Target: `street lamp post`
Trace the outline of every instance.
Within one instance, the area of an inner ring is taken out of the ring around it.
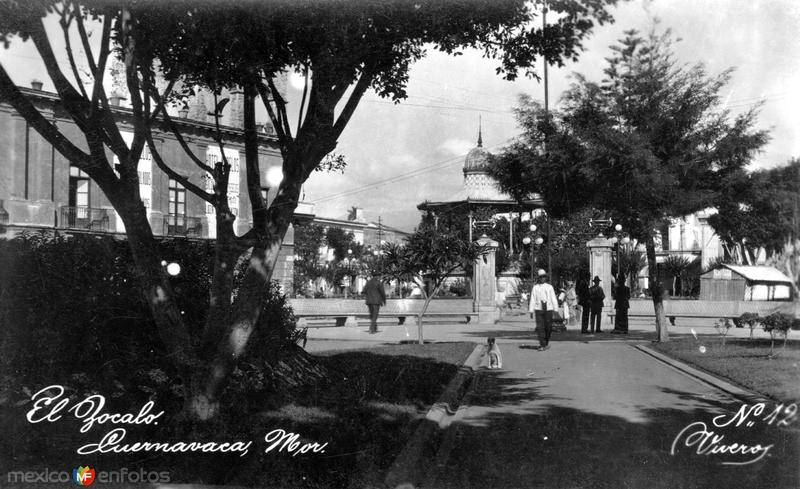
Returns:
[[[348,297],[348,290],[351,283],[352,267],[356,260],[353,256],[352,249],[347,249],[347,256],[342,260],[344,264],[346,281],[344,288],[344,298],[347,299]]]
[[[535,277],[535,252],[536,246],[540,246],[544,241],[541,236],[534,238],[530,236],[523,237],[523,244],[527,246],[530,245],[530,256],[531,278],[532,283]],[[537,229],[537,226],[534,224],[530,224],[529,229],[530,233],[534,233]]]
[[[620,258],[620,249],[622,245],[626,245],[630,242],[630,238],[626,234],[622,233],[622,226],[618,223],[614,228],[614,236],[609,240],[615,245],[616,249],[617,277],[618,278],[624,275],[623,274]]]

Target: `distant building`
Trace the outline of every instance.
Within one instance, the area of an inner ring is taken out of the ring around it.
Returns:
[[[5,177],[0,179],[0,221],[5,219],[3,235],[10,237],[26,230],[57,230],[65,234],[88,233],[107,235],[124,240],[124,226],[109,201],[96,184],[59,153],[26,122],[9,104],[1,103],[0,111],[0,171]],[[215,239],[215,215],[212,207],[161,171],[152,160],[146,147],[138,165],[141,198],[154,234],[160,239]],[[232,167],[229,188],[229,203],[237,219],[234,225],[240,235],[252,227],[252,219],[245,174],[240,167],[244,153],[242,95],[240,91],[234,90],[227,94],[231,100],[224,114],[222,132],[225,144],[225,154]],[[186,110],[176,111],[175,120],[196,156],[212,166],[222,155],[213,136],[216,127],[208,119],[208,103],[202,94],[191,100]],[[77,145],[85,144],[85,139],[63,108],[57,94],[42,91],[39,83],[35,88],[21,88],[24,94]],[[200,186],[207,186],[206,175],[187,156],[172,133],[160,130],[155,137],[160,152],[168,163]],[[268,186],[267,174],[271,168],[280,168],[282,160],[271,126],[265,124],[259,138],[259,158],[261,166],[261,191],[270,203],[276,192]],[[291,290],[293,249],[293,230],[289,227],[273,277]],[[132,111],[122,105],[118,97],[113,97],[113,111],[123,138],[130,143],[133,137]],[[314,217],[302,202],[295,213],[295,220],[309,220]]]
[[[709,208],[684,217],[671,220],[670,224],[659,229],[660,245],[657,249],[657,262],[662,262],[667,256],[674,255],[683,256],[691,260],[698,260],[700,267],[704,270],[719,257],[724,255],[719,237],[708,222],[710,216],[716,214],[716,209]]]
[[[742,266],[725,264],[703,274],[700,279],[700,300],[730,301],[735,300],[742,301],[792,301],[792,283],[791,279],[775,268],[764,266]]]
[[[364,210],[354,206],[346,219],[315,216],[305,223],[320,226],[327,232],[331,228],[340,229],[346,233],[352,233],[354,242],[364,246],[363,253],[379,255],[381,247],[388,243],[401,244],[410,233],[383,224],[381,220],[377,222],[368,222],[364,216]],[[325,245],[320,247],[317,257],[318,265],[334,262],[334,250]],[[348,284],[349,288],[354,292],[358,293],[363,287],[368,277],[358,276],[353,284]],[[314,286],[324,289],[331,285],[322,281]],[[353,259],[355,264],[359,262],[358,258],[354,253],[353,257],[345,257],[347,261]]]

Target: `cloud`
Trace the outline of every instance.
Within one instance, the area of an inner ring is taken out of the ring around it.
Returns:
[[[438,148],[448,154],[453,156],[464,155],[470,151],[477,144],[473,141],[460,138],[450,138],[441,143]]]

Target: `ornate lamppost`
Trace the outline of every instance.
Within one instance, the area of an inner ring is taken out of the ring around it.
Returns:
[[[344,298],[347,299],[348,297],[348,290],[350,286],[352,281],[353,269],[358,264],[358,259],[353,256],[352,248],[347,250],[347,255],[342,261],[343,266],[345,271],[345,275]]]
[[[535,253],[536,247],[542,245],[545,240],[540,236],[533,238],[529,235],[524,237],[522,241],[525,246],[530,246],[530,256],[531,278],[531,282],[533,283],[535,276]],[[537,226],[534,224],[530,224],[529,230],[532,235],[537,230]]]
[[[620,259],[620,249],[624,244],[626,247],[629,242],[630,244],[630,238],[627,234],[622,232],[623,227],[619,224],[614,225],[614,231],[613,236],[609,239],[614,245],[616,249],[617,279],[625,275],[622,270],[622,265]]]

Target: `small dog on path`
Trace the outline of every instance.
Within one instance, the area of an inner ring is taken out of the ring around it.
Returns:
[[[487,352],[489,356],[489,369],[502,368],[502,356],[499,348],[495,341],[495,337],[489,337],[487,341]]]

